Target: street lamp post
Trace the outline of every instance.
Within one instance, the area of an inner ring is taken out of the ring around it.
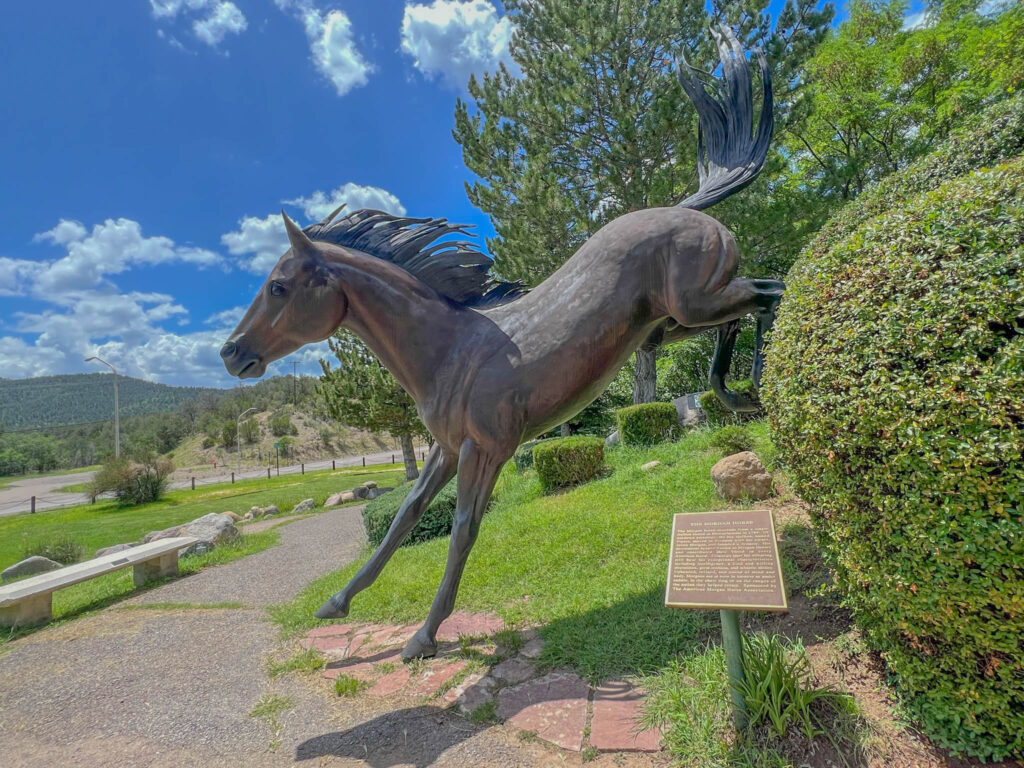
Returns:
[[[236,444],[238,455],[238,471],[241,472],[241,463],[240,422],[242,418],[250,413],[255,412],[257,409],[253,407],[240,414],[239,415],[236,420]]]
[[[94,360],[100,362],[110,368],[113,373],[114,379],[114,440],[115,458],[119,458],[120,454],[119,423],[118,388],[117,376],[118,376],[117,370],[111,364],[96,356],[85,358],[85,363]]]

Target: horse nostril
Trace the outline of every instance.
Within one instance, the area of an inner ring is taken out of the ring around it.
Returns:
[[[233,342],[229,341],[224,344],[220,351],[221,358],[228,359],[235,355],[237,350],[237,345]]]

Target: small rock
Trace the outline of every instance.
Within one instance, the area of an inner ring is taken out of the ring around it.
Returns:
[[[362,500],[367,498],[369,491],[370,490],[366,488],[361,486],[359,487],[353,488],[351,492],[356,499]]]
[[[620,434],[618,430],[616,430],[609,434],[605,440],[605,446],[612,447],[620,444],[621,440]]]
[[[292,508],[292,513],[298,513],[307,512],[315,508],[315,503],[313,498],[306,498],[301,501]]]
[[[122,543],[98,549],[92,557],[97,558],[107,555],[119,552],[132,548],[136,544],[130,543]]]
[[[326,508],[337,506],[342,503],[343,492],[339,492],[328,496],[323,505]]]
[[[248,521],[254,519],[254,514],[250,511],[245,514],[243,520]]]
[[[273,516],[281,514],[281,510],[275,505],[269,505],[262,508],[262,516]]]
[[[46,572],[61,568],[61,564],[43,556],[36,555],[25,559],[8,567],[0,573],[0,579],[7,581],[18,577]]]
[[[523,682],[536,676],[536,671],[533,665],[529,662],[523,659],[517,658],[512,658],[504,661],[493,667],[490,673],[494,678],[498,679],[510,684],[515,684]]]
[[[248,519],[252,519],[261,517],[264,513],[262,507],[256,506],[251,507],[246,516]]]
[[[369,489],[376,488],[377,488],[377,483],[374,481],[367,481],[363,483],[362,487]]]
[[[242,516],[232,511],[226,511],[221,513],[230,517],[236,522],[237,522],[243,519]]]
[[[535,659],[539,658],[543,650],[543,640],[539,637],[534,637],[526,642],[522,649],[520,651],[520,655],[528,659]]]
[[[654,460],[641,465],[641,470],[647,472],[653,470],[662,465],[662,461]]]
[[[753,500],[760,500],[768,497],[772,491],[772,479],[754,452],[746,451],[723,458],[711,470],[711,478],[719,494],[727,500],[735,500],[746,498]]]

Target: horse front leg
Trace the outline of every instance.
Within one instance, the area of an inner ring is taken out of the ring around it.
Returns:
[[[497,458],[484,452],[469,438],[461,446],[458,464],[458,485],[457,504],[445,573],[425,623],[408,643],[401,654],[405,660],[435,656],[437,649],[436,634],[440,625],[452,612],[463,570],[478,533],[481,519],[494,487],[500,469],[507,457]]]
[[[386,564],[408,534],[413,529],[436,494],[454,476],[456,469],[456,459],[443,451],[436,443],[429,452],[418,480],[404,501],[384,538],[373,554],[345,587],[322,605],[315,614],[318,619],[343,618],[348,614],[351,598],[374,582]]]

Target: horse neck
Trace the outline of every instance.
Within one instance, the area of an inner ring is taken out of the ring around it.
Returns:
[[[399,267],[370,256],[344,256],[334,261],[336,279],[348,302],[346,317],[341,325],[362,339],[417,403],[428,396],[434,385],[437,370],[449,352],[459,332],[460,325],[455,316],[459,311],[433,290]]]

